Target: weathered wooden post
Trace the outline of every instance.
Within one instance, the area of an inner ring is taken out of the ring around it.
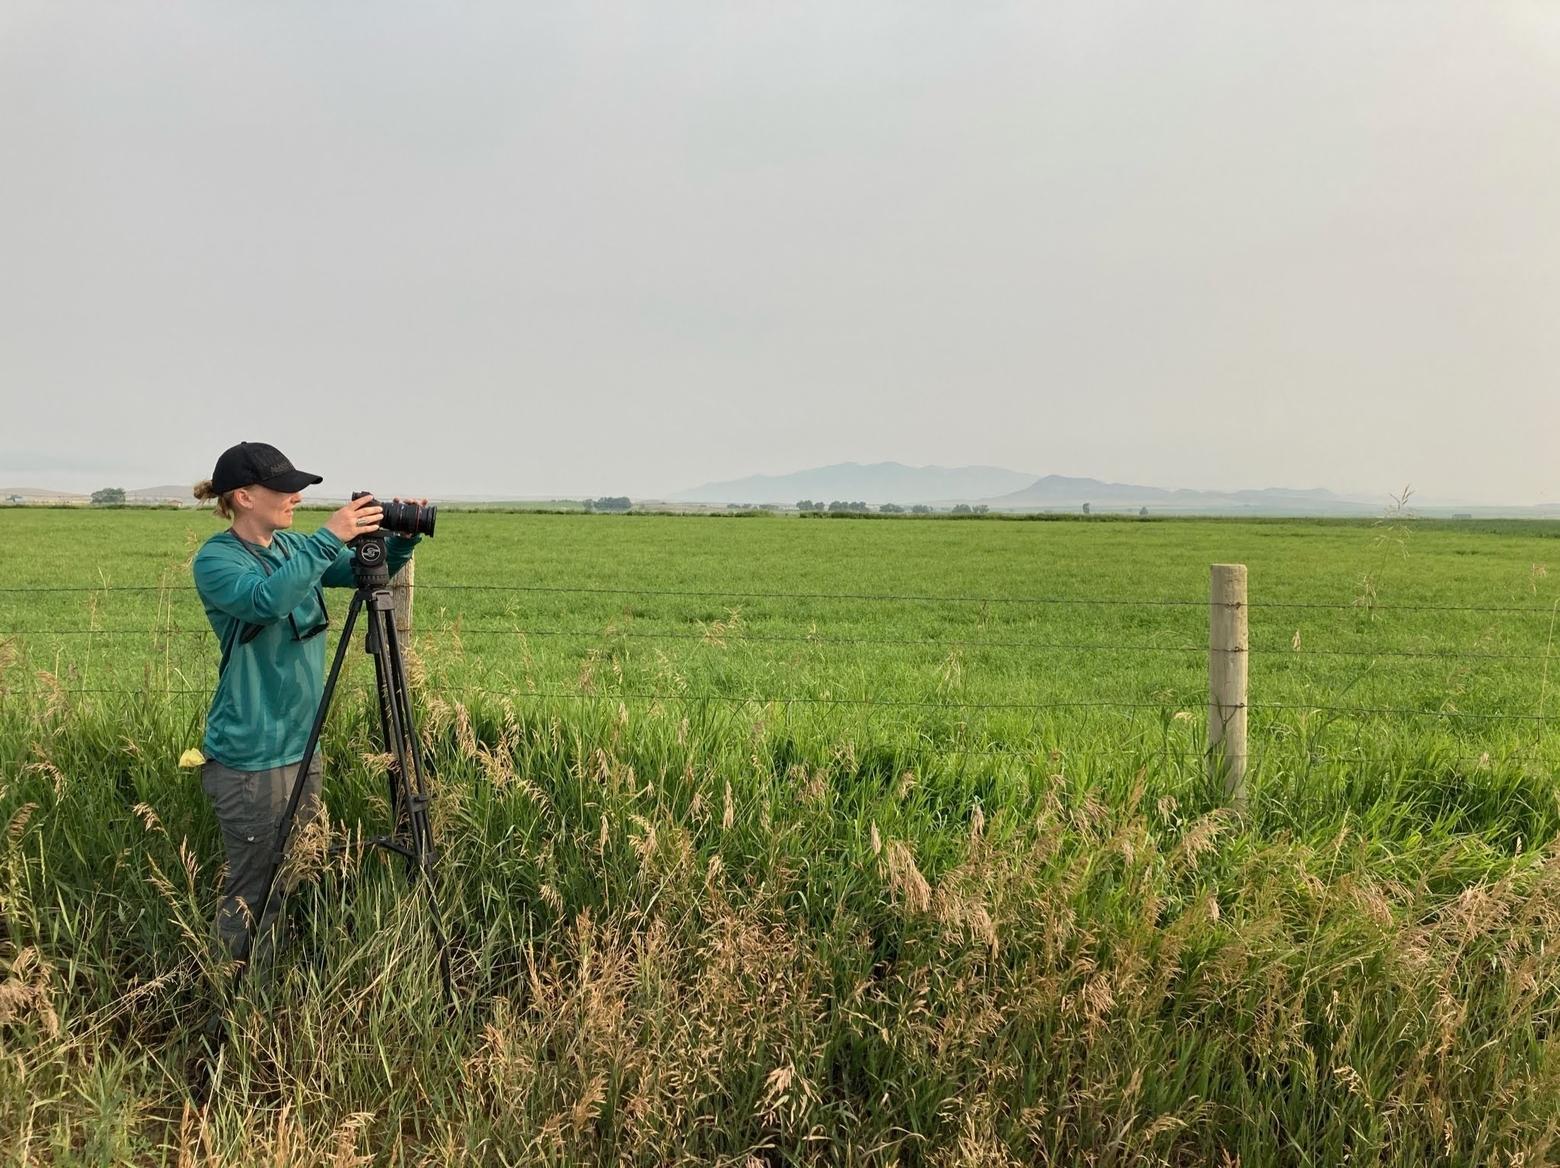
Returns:
[[[1210,619],[1208,739],[1209,760],[1215,780],[1222,779],[1226,795],[1237,808],[1243,808],[1246,800],[1248,643],[1247,567],[1243,564],[1216,564],[1211,566],[1210,591]]]
[[[409,638],[412,628],[414,578],[415,574],[415,557],[402,567],[391,580],[391,587],[394,604],[395,627],[399,636],[402,640]]]

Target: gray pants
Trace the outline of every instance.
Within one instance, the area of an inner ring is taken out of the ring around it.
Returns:
[[[212,930],[231,957],[245,961],[250,955],[252,938],[258,946],[257,955],[263,956],[271,949],[285,896],[293,882],[284,869],[258,927],[250,930],[256,913],[260,913],[272,867],[276,835],[292,789],[298,764],[259,771],[238,771],[211,759],[203,765],[202,785],[215,810],[224,841],[228,876]],[[322,760],[317,752],[310,765],[305,789],[292,830],[290,842],[319,814]]]

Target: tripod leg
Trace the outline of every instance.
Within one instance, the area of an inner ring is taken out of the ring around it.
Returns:
[[[410,711],[398,686],[398,672],[395,665],[396,646],[393,640],[393,601],[387,589],[373,594],[370,603],[369,653],[374,654],[381,722],[384,729],[386,751],[392,759],[388,778],[391,786],[392,838],[398,839],[404,834],[412,834],[412,846],[408,854],[410,878],[416,874],[410,868],[414,863],[420,865],[422,855],[415,822],[416,799],[410,773],[415,760],[408,740]]]
[[[390,649],[388,660],[392,693],[405,739],[408,807],[412,812],[409,825],[420,863],[427,867],[437,858],[426,810],[430,798],[426,783],[426,772],[420,738],[416,732],[409,684],[406,679],[404,660],[400,651],[399,636],[392,617],[387,613],[385,629]]]
[[[383,659],[379,672],[383,682],[380,689],[382,715],[392,734],[390,751],[396,758],[395,778],[399,787],[396,803],[404,811],[412,845],[407,850],[410,878],[421,874],[439,955],[441,980],[447,998],[453,999],[449,953],[433,872],[435,853],[428,811],[429,793],[425,782],[420,741],[416,732],[411,697],[394,622],[393,603],[388,590],[376,594],[369,613],[374,626],[371,637]]]
[[[378,646],[382,638],[377,626],[374,610],[370,609],[366,648],[374,663],[382,741],[390,758],[386,776],[386,792],[391,813],[392,836],[399,836],[405,829],[406,810],[401,799],[401,786],[398,775],[401,769],[400,754],[394,747],[400,739],[391,717],[389,658]]]

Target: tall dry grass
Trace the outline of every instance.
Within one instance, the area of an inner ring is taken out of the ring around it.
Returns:
[[[1310,798],[1293,799],[1296,759],[1264,754],[1245,821],[1222,809],[1197,767],[1169,757],[958,759],[901,748],[890,761],[760,728],[690,727],[677,709],[457,703],[429,693],[424,729],[437,772],[441,880],[461,1005],[451,1014],[441,999],[423,902],[380,857],[323,858],[292,906],[298,935],[273,972],[233,1007],[231,1041],[211,1059],[199,1032],[226,979],[206,940],[218,848],[197,785],[171,767],[188,729],[153,701],[131,712],[56,693],[7,703],[1,716],[0,1144],[8,1163],[1021,1164],[1538,1164],[1557,1155],[1560,880],[1552,806],[1512,811],[1511,792],[1539,790],[1534,777],[1493,767],[1452,775],[1435,758],[1399,758],[1401,773],[1445,777],[1441,802],[1403,802],[1397,773],[1308,775]],[[361,709],[344,708],[331,725],[329,799],[337,826],[384,823],[382,768]]]

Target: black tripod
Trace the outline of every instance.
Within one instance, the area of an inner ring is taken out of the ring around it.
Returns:
[[[431,798],[425,782],[423,760],[395,623],[384,538],[376,533],[354,539],[352,565],[356,587],[315,718],[274,843],[271,870],[262,902],[250,925],[251,955],[259,940],[257,933],[275,896],[284,857],[349,643],[360,612],[368,615],[366,650],[374,659],[382,737],[390,758],[388,780],[392,817],[391,834],[360,841],[364,845],[381,847],[405,857],[409,882],[422,877],[438,951],[442,985],[447,998],[452,998],[449,952],[433,877],[436,856],[427,809]],[[241,985],[245,964],[235,974],[234,989]]]

